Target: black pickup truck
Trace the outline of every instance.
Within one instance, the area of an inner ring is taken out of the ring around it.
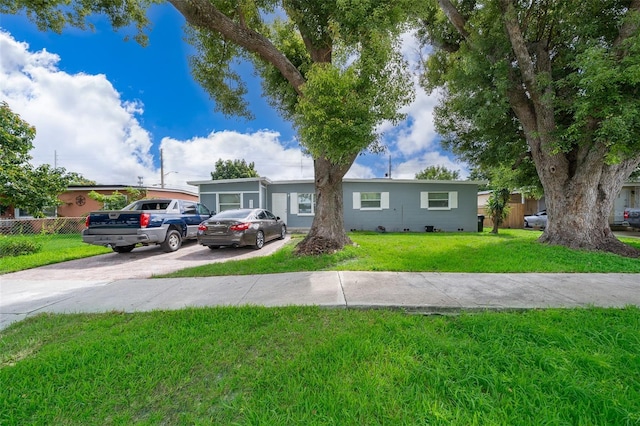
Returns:
[[[628,208],[624,210],[624,223],[626,223],[630,226],[636,228],[640,228],[640,209],[636,208]]]
[[[90,212],[86,219],[85,228],[82,233],[82,239],[85,243],[110,247],[117,253],[129,253],[139,244],[144,245],[159,244],[165,252],[177,251],[181,246],[183,239],[196,239],[199,223],[209,218],[212,214],[205,205],[192,201],[177,199],[146,199],[136,201],[120,210],[110,210]]]

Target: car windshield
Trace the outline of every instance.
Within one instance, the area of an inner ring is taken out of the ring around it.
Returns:
[[[237,209],[235,210],[229,210],[221,212],[212,217],[214,219],[243,219],[247,217],[253,211],[249,209]]]

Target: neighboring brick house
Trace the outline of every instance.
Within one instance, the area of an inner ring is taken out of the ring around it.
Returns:
[[[71,186],[57,198],[63,203],[45,214],[50,217],[81,217],[94,210],[98,210],[102,208],[102,204],[90,198],[88,194],[92,191],[105,195],[109,195],[117,191],[124,194],[132,186],[120,185],[94,185],[90,186]],[[178,198],[188,200],[197,201],[199,197],[197,193],[190,191],[177,189],[150,187],[145,188],[135,187],[137,189],[146,189],[148,198]],[[22,211],[18,208],[8,207],[0,217],[5,218],[27,218],[31,217],[29,212]]]

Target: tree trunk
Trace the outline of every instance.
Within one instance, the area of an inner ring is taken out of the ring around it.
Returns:
[[[342,179],[350,167],[353,161],[346,165],[337,165],[322,157],[314,161],[316,207],[314,219],[310,230],[306,237],[296,246],[295,255],[317,255],[341,250],[344,246],[352,243],[346,233],[344,225],[344,212]]]
[[[554,102],[554,89],[551,78],[538,80],[539,76],[552,76],[552,63],[549,52],[543,48],[537,49],[535,62],[529,51],[518,21],[518,15],[512,0],[502,0],[505,28],[519,66],[521,81],[512,76],[513,85],[507,92],[511,107],[522,125],[530,152],[543,187],[546,201],[548,222],[540,241],[545,243],[561,245],[576,249],[600,250],[631,257],[640,257],[640,251],[621,242],[614,236],[610,228],[608,219],[613,207],[615,198],[620,193],[623,183],[640,164],[640,154],[633,155],[617,164],[607,165],[607,156],[609,149],[605,143],[594,140],[574,147],[567,152],[555,152],[556,114]],[[600,123],[593,121],[590,126],[593,134]]]
[[[595,166],[591,171],[593,176],[599,176],[596,182],[582,181],[582,178],[568,180],[564,183],[556,181],[545,185],[545,198],[547,209],[548,223],[543,234],[540,238],[540,242],[565,246],[575,249],[597,250],[610,252],[629,257],[640,257],[640,251],[619,241],[610,229],[609,216],[614,206],[615,199],[621,190],[623,181],[629,174],[625,171],[621,171],[619,167],[605,166],[600,171]]]

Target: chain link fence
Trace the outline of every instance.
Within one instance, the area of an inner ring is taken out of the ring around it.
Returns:
[[[0,219],[0,235],[7,236],[51,235],[67,236],[72,237],[78,237],[85,226],[85,217],[61,217],[59,218],[15,219]]]

